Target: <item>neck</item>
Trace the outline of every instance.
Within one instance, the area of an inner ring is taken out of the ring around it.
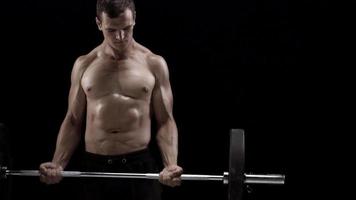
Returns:
[[[133,49],[135,44],[135,41],[133,40],[123,49],[117,49],[111,46],[107,43],[104,41],[102,45],[104,53],[110,56],[115,60],[121,60],[127,58],[130,53]]]

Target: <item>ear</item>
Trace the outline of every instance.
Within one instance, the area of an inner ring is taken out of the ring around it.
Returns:
[[[99,30],[102,31],[102,24],[98,17],[96,17],[95,20]]]
[[[136,11],[133,12],[133,18],[135,22],[136,20]]]
[[[134,20],[133,26],[135,26],[136,22],[136,10],[133,14],[133,22]]]

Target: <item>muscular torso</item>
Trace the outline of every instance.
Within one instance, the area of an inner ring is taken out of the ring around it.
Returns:
[[[145,148],[149,142],[150,138],[151,123],[150,118],[150,104],[152,92],[154,88],[155,82],[154,76],[150,70],[146,59],[147,55],[144,51],[137,50],[133,54],[122,60],[117,61],[106,55],[98,53],[82,75],[81,84],[83,90],[86,96],[87,104],[86,130],[85,137],[86,150],[90,152],[105,155],[114,155],[126,153]]]

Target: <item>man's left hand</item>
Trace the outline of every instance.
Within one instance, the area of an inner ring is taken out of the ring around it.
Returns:
[[[183,169],[180,166],[176,165],[172,165],[165,167],[160,173],[159,180],[162,184],[167,185],[171,187],[179,186],[181,183],[181,174],[183,173]]]

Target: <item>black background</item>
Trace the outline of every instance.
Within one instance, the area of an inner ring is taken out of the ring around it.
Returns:
[[[340,92],[327,81],[338,79],[337,75],[326,69],[325,65],[336,61],[330,50],[334,43],[330,38],[330,26],[333,22],[329,16],[329,4],[325,1],[289,1],[285,0],[259,1],[242,0],[238,1],[204,1],[200,0],[190,1],[136,0],[137,16],[134,36],[137,41],[165,58],[169,66],[171,82],[174,95],[174,113],[179,131],[179,163],[187,173],[219,174],[228,170],[229,130],[234,127],[246,130],[246,172],[263,173],[282,173],[287,175],[286,186],[252,186],[252,193],[246,195],[245,199],[282,199],[305,198],[312,189],[305,183],[306,173],[313,173],[313,169],[322,170],[312,165],[325,157],[325,152],[321,148],[325,146],[321,141],[328,140],[329,135],[324,132],[325,126],[333,126],[326,121],[319,123],[334,110],[327,105]],[[32,0],[1,3],[2,28],[1,33],[2,47],[0,75],[1,79],[0,122],[5,123],[10,131],[10,142],[14,169],[36,169],[40,163],[51,159],[58,130],[66,111],[70,74],[75,58],[86,53],[102,42],[102,37],[95,24],[95,0],[57,1]],[[13,178],[11,194],[13,199],[49,197],[55,199],[79,197],[80,180],[67,178],[59,185],[45,186],[34,178]],[[184,182],[180,188],[164,188],[165,199],[199,198],[206,199],[227,199],[227,187],[219,183],[193,182]],[[74,156],[67,170],[78,170],[79,153]]]

